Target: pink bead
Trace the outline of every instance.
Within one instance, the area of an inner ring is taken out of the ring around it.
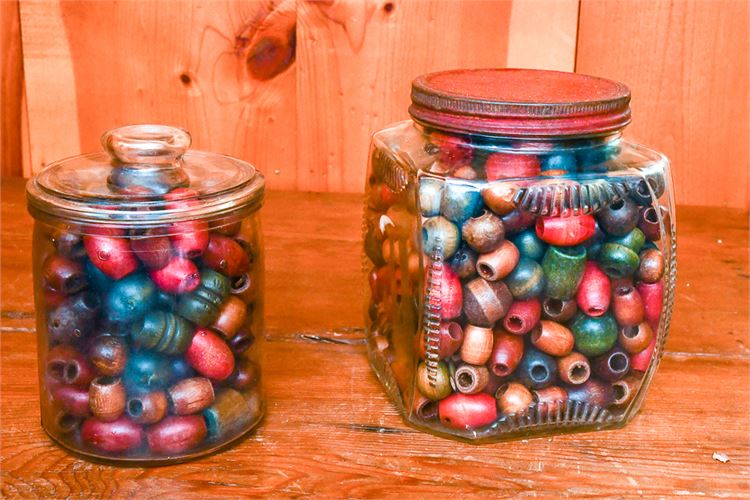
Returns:
[[[657,331],[663,304],[663,281],[658,281],[654,283],[639,282],[636,287],[642,299],[644,308],[644,315],[646,320],[655,332]]]
[[[189,365],[202,375],[211,379],[219,381],[227,379],[232,373],[235,367],[234,356],[230,348],[222,338],[210,330],[205,328],[197,328],[190,345],[185,353],[185,358]]]
[[[168,293],[177,294],[190,292],[196,289],[200,283],[200,274],[198,268],[191,260],[180,257],[174,257],[165,267],[150,272],[150,276],[153,282],[162,290]]]
[[[485,165],[485,169],[487,180],[491,181],[506,178],[525,178],[538,176],[541,172],[541,168],[539,160],[537,156],[531,155],[504,153],[492,153],[487,159]]]
[[[503,321],[503,326],[507,332],[518,335],[522,335],[532,330],[535,325],[538,324],[541,317],[541,304],[537,298],[533,298],[528,300],[519,300],[512,303]]]
[[[597,317],[602,315],[609,309],[610,301],[610,279],[595,262],[588,261],[585,265],[581,283],[578,289],[576,298],[579,309],[589,316]]]
[[[656,334],[652,340],[649,346],[644,350],[636,354],[631,356],[630,361],[632,370],[643,372],[647,370],[652,358],[655,349],[656,343]]]
[[[450,266],[445,265],[443,267],[440,279],[440,287],[438,293],[441,318],[446,320],[456,318],[461,314],[463,299],[461,283],[459,277]],[[433,306],[439,305],[434,302]]]
[[[469,395],[459,393],[455,393],[439,402],[439,415],[441,423],[446,426],[457,429],[475,429],[489,424],[495,421],[497,417],[497,409],[495,397],[485,393]]]
[[[578,215],[580,216],[560,217],[541,217],[536,220],[536,232],[539,238],[549,244],[559,246],[573,246],[582,243],[594,235],[595,231],[595,220],[593,216],[589,215]]]

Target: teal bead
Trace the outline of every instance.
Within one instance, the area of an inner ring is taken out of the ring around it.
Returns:
[[[201,271],[201,283],[193,292],[182,295],[177,302],[176,312],[181,316],[200,326],[209,326],[218,315],[220,306],[224,299],[229,293],[231,288],[231,284],[228,278],[222,274],[207,268]]]
[[[605,243],[602,247],[599,257],[599,262],[604,272],[610,277],[616,279],[627,277],[631,275],[638,269],[639,263],[639,258],[638,254],[629,248],[623,245],[615,243]]]
[[[642,230],[638,228],[635,228],[624,236],[606,238],[606,243],[614,243],[622,245],[630,249],[638,254],[645,244],[646,239]]]
[[[136,351],[131,354],[128,360],[123,373],[123,381],[128,395],[144,394],[156,390],[162,389],[170,382],[172,371],[170,365],[169,359],[159,354],[149,351]]]
[[[580,312],[579,312],[569,325],[575,339],[575,350],[589,357],[600,355],[610,350],[615,344],[618,334],[618,327],[617,323],[611,314],[607,313],[599,317],[592,317]]]
[[[545,292],[548,297],[561,300],[567,300],[573,297],[582,279],[587,253],[583,246],[563,247],[550,246],[547,250],[542,261],[542,266],[546,279],[546,285]]]
[[[427,219],[424,223],[422,229],[422,240],[424,253],[431,257],[438,249],[444,258],[449,258],[455,254],[461,242],[460,232],[458,226],[446,218],[439,216]]]
[[[153,282],[143,273],[134,273],[114,282],[107,293],[104,303],[105,311],[109,320],[120,322],[135,322],[153,307],[157,299],[157,289]]]
[[[419,189],[419,196],[420,210],[423,216],[428,217],[437,216],[440,212],[443,190],[443,188],[445,181],[429,177],[425,177],[420,180]]]
[[[156,310],[146,314],[141,321],[134,324],[131,330],[131,335],[134,343],[138,346],[164,353],[170,355],[181,354],[185,352],[189,346],[194,332],[193,326],[186,320],[181,317],[168,312]]]
[[[520,300],[526,300],[540,295],[545,290],[545,276],[541,265],[537,262],[526,257],[521,257],[513,270],[504,280],[514,298]]]
[[[542,241],[537,235],[535,229],[528,229],[511,238],[512,243],[517,247],[521,256],[537,261],[541,261],[547,248],[547,244]]]
[[[441,202],[441,211],[443,216],[456,224],[460,225],[470,218],[477,215],[481,212],[482,204],[481,191],[473,185],[453,182],[446,182],[443,190],[443,194]]]
[[[110,278],[100,270],[89,260],[86,260],[85,269],[89,282],[95,290],[102,293],[106,292],[114,282],[114,280]]]

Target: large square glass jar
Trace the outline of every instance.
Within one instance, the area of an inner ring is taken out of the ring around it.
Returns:
[[[412,83],[411,120],[384,128],[373,136],[366,190],[364,245],[367,280],[366,320],[370,363],[407,423],[437,434],[477,442],[615,427],[626,424],[637,412],[660,359],[669,324],[675,283],[675,232],[668,160],[661,154],[624,140],[620,132],[630,122],[630,91],[620,83],[583,75],[544,70],[454,70],[421,76]]]
[[[34,218],[33,259],[42,426],[51,438],[66,448],[84,457],[122,463],[153,464],[177,462],[209,453],[239,439],[258,424],[264,412],[256,339],[263,331],[263,252],[258,211],[263,201],[264,177],[246,162],[218,154],[189,150],[190,136],[184,130],[160,125],[133,125],[109,131],[101,139],[106,152],[68,158],[49,165],[27,184],[28,207]]]

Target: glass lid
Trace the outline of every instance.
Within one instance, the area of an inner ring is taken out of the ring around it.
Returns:
[[[183,220],[207,218],[257,208],[263,197],[264,177],[249,163],[221,154],[189,150],[191,139],[187,131],[175,127],[148,124],[127,126],[107,131],[100,140],[106,152],[74,156],[51,164],[27,183],[27,197],[30,209],[35,216],[40,212],[74,221],[104,224],[154,225]]]

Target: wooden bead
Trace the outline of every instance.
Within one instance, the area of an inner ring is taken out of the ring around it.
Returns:
[[[638,227],[644,234],[647,240],[652,241],[659,241],[661,238],[661,228],[656,207],[646,207],[639,210]]]
[[[501,217],[506,234],[506,236],[516,234],[527,229],[528,228],[533,225],[536,219],[533,213],[520,209],[514,209],[514,210],[506,214]]]
[[[593,373],[600,379],[608,381],[618,380],[626,376],[630,370],[630,360],[626,352],[618,346],[606,353],[595,358],[591,364]]]
[[[549,320],[555,321],[559,323],[565,323],[574,317],[577,312],[577,304],[575,300],[561,300],[547,297],[542,300],[542,317]]]
[[[171,369],[169,361],[167,358],[151,351],[134,351],[129,357],[123,375],[123,382],[129,395],[136,395],[143,394],[164,388],[168,383],[171,377]]]
[[[165,228],[149,228],[131,235],[130,242],[130,246],[132,250],[141,262],[149,269],[161,269],[169,263],[172,256],[172,250],[170,241]]]
[[[638,255],[630,249],[622,245],[614,243],[605,243],[602,248],[599,258],[599,262],[604,272],[613,279],[624,278],[633,275],[638,268],[640,263]]]
[[[89,291],[83,291],[66,299],[54,310],[48,314],[47,323],[47,330],[52,343],[70,343],[75,342],[85,337],[92,332],[95,326],[95,320],[101,307],[101,302],[97,294]]]
[[[640,380],[636,377],[631,375],[623,379],[613,382],[612,385],[614,396],[613,405],[617,407],[626,407],[635,397],[638,391],[640,384]]]
[[[233,296],[229,296],[221,305],[218,315],[211,326],[211,328],[220,332],[228,338],[234,335],[244,324],[247,316],[246,304],[241,300]]]
[[[126,411],[129,417],[135,422],[142,424],[153,424],[163,419],[167,414],[169,403],[165,392],[161,391],[154,391],[131,397],[126,404]]]
[[[471,218],[465,222],[462,228],[462,238],[465,243],[474,250],[480,253],[485,253],[490,252],[498,248],[504,242],[504,230],[502,222],[499,217],[489,211],[485,210],[481,215]]]
[[[60,407],[65,413],[74,417],[85,417],[90,414],[89,403],[89,391],[85,388],[68,385],[59,385],[53,389],[51,394],[54,401],[60,405]]]
[[[194,448],[206,438],[207,432],[206,424],[201,415],[190,415],[188,416],[169,416],[148,428],[147,433],[147,440],[150,451],[155,454],[179,454]]]
[[[638,207],[634,202],[629,199],[623,199],[617,201],[602,209],[598,214],[597,219],[602,230],[611,235],[616,236],[622,236],[630,232],[637,225],[638,219]]]
[[[470,323],[475,325],[489,328],[493,326],[495,322],[505,315],[512,302],[512,296],[505,283],[501,282],[489,282],[481,278],[476,278],[466,284],[463,288],[463,312]]]
[[[446,259],[450,258],[457,250],[461,241],[459,227],[445,217],[438,216],[427,219],[423,224],[422,229],[422,244],[424,253],[431,257],[435,252],[441,255]]]
[[[192,324],[181,317],[165,311],[153,310],[145,315],[142,319],[132,325],[131,336],[135,345],[170,355],[181,354],[187,350],[195,330]]]
[[[113,279],[118,280],[135,271],[138,267],[138,260],[135,255],[131,250],[128,242],[124,237],[124,232],[117,230],[105,230],[97,228],[97,233],[106,233],[101,235],[92,235],[84,236],[84,246],[87,254],[91,262],[101,271],[107,276]]]
[[[173,413],[177,415],[188,415],[200,412],[204,409],[212,404],[214,400],[214,391],[212,383],[209,379],[202,377],[192,377],[194,378],[183,379],[168,389],[168,393],[171,404],[170,406]]]
[[[101,335],[94,339],[89,349],[89,360],[99,374],[111,376],[119,376],[123,371],[127,361],[128,353],[127,344],[123,338],[111,335]]]
[[[549,246],[542,261],[542,266],[546,279],[545,295],[560,300],[568,300],[574,297],[583,277],[584,269],[586,262],[586,251],[582,246],[564,247]]]
[[[538,299],[533,298],[525,301],[519,300],[513,302],[503,320],[503,326],[507,332],[517,335],[522,335],[529,332],[539,323],[541,315],[541,304]]]
[[[647,348],[640,352],[631,356],[630,363],[632,370],[638,372],[646,372],[652,361],[656,345],[656,337],[655,334]]]
[[[601,252],[601,248],[606,238],[606,236],[603,231],[599,228],[598,223],[595,223],[595,230],[593,235],[588,239],[582,243],[587,252],[587,258],[590,260],[596,260]]]
[[[464,362],[475,365],[481,365],[487,362],[493,349],[493,334],[492,329],[477,326],[469,324],[464,329],[464,336],[460,351],[461,358]]]
[[[490,395],[483,393],[471,395],[456,393],[440,401],[438,409],[440,421],[444,426],[455,429],[470,430],[482,427],[490,424],[497,419],[497,410],[495,398]]]
[[[508,178],[524,178],[535,177],[539,175],[541,171],[541,166],[539,158],[535,155],[498,152],[489,155],[484,166],[487,179],[489,181]]]
[[[184,294],[178,299],[176,312],[181,316],[200,326],[208,326],[215,319],[218,314],[220,305],[229,293],[231,288],[230,280],[222,274],[207,268],[203,268],[200,273],[201,279],[200,285],[193,292]]]
[[[217,234],[211,234],[208,245],[202,257],[202,262],[209,267],[228,276],[236,276],[240,275],[249,269],[250,261],[248,255],[235,239]]]
[[[195,333],[185,353],[185,358],[190,365],[199,373],[213,380],[222,381],[229,377],[232,373],[235,366],[234,355],[222,338],[210,330],[203,328],[198,328]]]
[[[533,402],[533,397],[531,392],[522,384],[515,382],[511,382],[503,385],[497,390],[496,395],[497,402],[501,413],[505,415],[513,415],[526,413]]]
[[[150,271],[150,277],[159,289],[172,294],[181,294],[191,292],[199,286],[200,282],[200,274],[196,265],[189,259],[177,256],[170,260],[168,264],[160,269]]]
[[[255,277],[248,273],[244,273],[239,276],[233,277],[230,290],[231,294],[243,301],[244,303],[249,304],[256,299],[259,291],[258,281]]]
[[[557,365],[554,358],[537,349],[529,347],[525,351],[524,355],[517,369],[516,373],[519,381],[529,388],[538,389],[553,385],[557,379]]]
[[[54,433],[63,435],[70,434],[77,430],[81,422],[80,418],[62,411],[58,411],[55,415],[52,422],[51,427]],[[45,424],[46,429],[47,424]]]
[[[99,450],[112,453],[121,453],[139,447],[143,441],[144,435],[141,426],[135,423],[125,416],[123,416],[112,422],[105,422],[93,417],[85,420],[81,428],[81,436],[84,443]]]
[[[460,348],[463,341],[463,330],[458,322],[441,322],[438,334],[433,339],[432,337],[425,339],[424,332],[420,332],[418,349],[421,359],[426,359],[426,352],[428,349],[432,352],[436,352],[439,359],[445,359],[451,356]]]
[[[547,320],[542,320],[534,329],[531,334],[530,339],[533,345],[541,351],[554,356],[565,356],[571,353],[575,342],[572,332],[564,326],[558,323]]]
[[[541,217],[536,220],[536,232],[538,237],[545,242],[551,245],[560,246],[572,246],[579,245],[593,236],[595,232],[595,221],[592,215],[577,215],[579,216],[559,217]]]
[[[136,321],[153,308],[157,298],[157,289],[153,282],[143,273],[135,273],[115,282],[110,288],[104,300],[104,309],[108,318],[113,321],[127,323]]]
[[[511,213],[515,208],[515,204],[513,201],[517,186],[502,182],[489,184],[482,190],[482,197],[486,206],[495,213],[501,216]]]
[[[82,237],[78,234],[59,229],[55,229],[50,235],[50,239],[56,251],[56,253],[65,258],[73,260],[80,260],[86,256],[86,252],[83,246]]]
[[[489,372],[485,366],[479,366],[468,364],[463,364],[456,369],[454,377],[455,386],[458,391],[465,394],[474,394],[482,392],[486,386],[489,380]]]
[[[441,319],[448,320],[458,317],[461,313],[464,299],[464,293],[462,289],[460,280],[454,271],[448,266],[444,266],[439,278],[439,290],[437,291],[440,302],[439,306]],[[424,281],[429,284],[428,278]]]
[[[169,380],[170,382],[192,377],[196,375],[195,371],[187,362],[183,357],[172,357],[169,361]]]
[[[68,344],[61,344],[54,347],[47,353],[46,362],[46,373],[52,380],[62,383],[70,383],[69,380],[78,380],[80,377],[80,367],[83,367],[83,371],[88,373],[83,378],[89,380],[84,380],[85,384],[75,384],[78,385],[86,385],[95,377],[93,369],[87,369],[88,363],[84,355],[74,347]]]
[[[241,392],[244,392],[256,386],[260,379],[260,369],[256,363],[247,358],[240,359],[242,360],[237,361],[235,370],[231,376],[227,379],[227,383],[233,388]]]
[[[516,246],[521,256],[529,258],[536,261],[541,261],[546,251],[547,246],[537,235],[534,229],[528,229],[519,233],[512,239],[512,243]]]
[[[663,303],[663,281],[658,281],[654,283],[650,283],[640,282],[635,286],[641,296],[644,307],[644,316],[646,320],[651,326],[653,330],[657,331]]]
[[[255,337],[251,330],[247,329],[243,329],[238,332],[227,341],[230,348],[237,355],[241,354],[248,350],[255,342]]]
[[[608,313],[600,317],[591,317],[579,312],[569,326],[575,338],[575,349],[586,356],[597,356],[610,350],[614,345],[617,339],[617,324],[613,317]]]
[[[505,240],[498,248],[493,251],[479,255],[477,260],[476,269],[480,276],[488,281],[497,281],[504,278],[513,271],[519,261],[520,255],[518,250],[512,242]]]
[[[170,242],[176,254],[187,259],[193,259],[202,255],[208,246],[209,242],[209,227],[207,222],[202,220],[196,220],[192,221],[185,221],[173,223],[170,228]]]
[[[442,163],[449,165],[460,163],[465,164],[470,162],[473,154],[473,150],[468,140],[456,135],[435,132],[431,132],[429,136],[429,141],[436,149],[438,160]]]
[[[428,421],[433,421],[438,419],[438,406],[436,402],[424,397],[420,393],[416,393],[412,405],[412,410],[421,420]]]
[[[505,282],[513,298],[520,300],[527,300],[541,295],[545,288],[546,284],[546,280],[542,266],[537,262],[527,258],[522,257],[512,272],[505,278]]]
[[[639,281],[647,283],[654,283],[658,281],[663,277],[665,268],[665,261],[662,253],[658,249],[650,248],[640,252],[640,262],[636,276]]]
[[[624,326],[620,328],[618,336],[618,342],[629,354],[636,354],[646,349],[651,343],[654,337],[653,329],[645,321],[635,326]]]
[[[645,243],[645,238],[644,234],[640,229],[636,227],[626,234],[622,236],[616,236],[618,237],[611,236],[605,239],[609,243],[614,243],[622,245],[630,249],[636,253],[640,252]]]
[[[533,402],[537,409],[538,413],[544,416],[552,412],[556,412],[563,409],[568,399],[567,391],[563,388],[558,386],[552,386],[532,391],[532,396]]]
[[[560,380],[567,384],[574,385],[578,385],[584,383],[590,378],[591,372],[590,364],[588,358],[582,354],[577,352],[573,352],[561,358],[557,361]]]
[[[477,253],[466,245],[462,244],[453,256],[449,259],[448,263],[459,277],[461,279],[470,279],[476,275]]]
[[[122,415],[125,409],[126,401],[126,391],[121,379],[116,377],[102,376],[93,380],[89,388],[89,403],[92,414],[100,420],[106,422],[114,421]]]
[[[595,262],[588,261],[585,265],[582,279],[577,292],[576,299],[578,306],[586,315],[594,317],[603,315],[609,309],[610,303],[610,290],[611,284],[609,278]]]
[[[612,404],[614,397],[614,391],[609,383],[592,378],[582,384],[573,386],[566,387],[569,401],[577,401],[601,408],[605,408]]]
[[[640,179],[631,190],[629,194],[630,198],[637,204],[641,206],[648,206],[652,204],[655,196],[657,199],[662,196],[666,187],[664,181],[660,182],[652,177],[647,180],[645,179]]]
[[[465,183],[447,182],[444,187],[441,205],[441,212],[443,216],[452,222],[461,225],[470,218],[478,214],[482,205],[481,193],[477,187]]]
[[[80,262],[71,260],[56,254],[52,254],[44,260],[42,267],[42,275],[44,280],[51,288],[60,292],[66,295],[75,294],[87,286],[87,281],[83,266]]]
[[[88,386],[95,377],[96,373],[94,369],[86,358],[82,354],[78,353],[78,354],[70,357],[65,364],[62,373],[62,381],[67,384],[82,387]]]
[[[513,373],[520,362],[524,354],[524,342],[523,337],[505,332],[501,330],[496,330],[493,335],[493,346],[488,364],[491,372],[498,377],[506,377]]]
[[[422,177],[419,182],[419,204],[421,214],[425,217],[431,217],[439,215],[444,183],[445,180],[428,177]]]
[[[259,392],[255,390],[243,393],[226,387],[217,393],[215,401],[212,406],[203,411],[203,416],[206,422],[208,429],[209,438],[215,441],[221,440],[250,428],[259,421],[263,413],[263,404]]]
[[[633,286],[623,286],[615,289],[613,293],[613,298],[612,311],[618,323],[621,327],[635,326],[643,322],[644,318],[644,305],[639,293]]]

